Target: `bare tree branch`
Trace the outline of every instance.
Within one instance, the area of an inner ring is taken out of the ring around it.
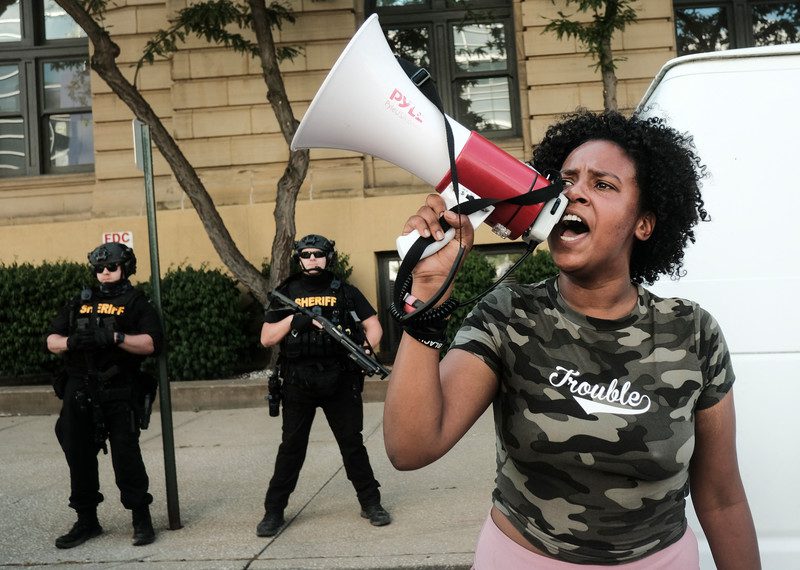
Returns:
[[[261,303],[266,304],[269,289],[266,281],[260,273],[242,254],[235,244],[211,198],[194,169],[144,97],[122,74],[116,61],[120,51],[109,35],[92,17],[81,0],[56,0],[60,5],[87,34],[94,48],[90,62],[91,66],[113,91],[151,131],[152,139],[170,167],[182,189],[186,193],[199,216],[206,232],[221,259],[237,279],[247,287]]]

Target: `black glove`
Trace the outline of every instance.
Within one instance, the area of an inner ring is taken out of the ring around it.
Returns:
[[[94,333],[92,331],[82,330],[74,333],[67,338],[67,349],[71,351],[80,350],[87,350],[95,347]]]
[[[306,315],[301,313],[296,313],[291,322],[291,329],[296,331],[301,332],[308,329],[312,327],[312,318]]]
[[[100,348],[104,348],[109,347],[115,345],[115,336],[114,332],[108,329],[104,328],[98,328],[94,330],[94,343],[95,347]]]

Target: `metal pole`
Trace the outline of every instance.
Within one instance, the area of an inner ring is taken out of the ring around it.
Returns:
[[[158,366],[161,421],[169,529],[174,530],[182,528],[178,496],[170,388],[167,373],[166,351],[162,350],[157,358]],[[135,119],[134,127],[137,151],[141,151],[140,155],[144,175],[149,248],[151,267],[152,300],[161,320],[162,326],[165,325],[162,309],[160,283],[160,273],[152,161],[152,151],[149,127]]]

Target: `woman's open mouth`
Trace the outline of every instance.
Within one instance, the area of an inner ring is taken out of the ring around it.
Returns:
[[[559,235],[562,240],[567,241],[573,241],[590,231],[588,227],[581,218],[575,214],[569,213],[564,215],[559,223]]]

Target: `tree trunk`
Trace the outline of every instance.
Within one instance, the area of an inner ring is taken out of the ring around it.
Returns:
[[[257,269],[244,257],[235,244],[211,198],[194,169],[151,107],[138,90],[122,74],[115,60],[120,51],[107,32],[97,24],[90,14],[83,7],[84,3],[79,0],[56,0],[59,4],[88,35],[94,49],[90,65],[115,93],[151,131],[152,139],[170,167],[182,189],[190,199],[216,252],[234,276],[249,289],[260,302],[266,303],[269,289],[266,281]]]
[[[276,230],[271,252],[269,288],[272,289],[289,275],[290,259],[296,231],[295,220],[296,200],[308,169],[309,155],[308,150],[290,150],[289,162],[278,184],[274,214]],[[267,16],[265,0],[248,0],[253,20],[253,25],[260,51],[263,76],[267,87],[267,98],[277,119],[287,144],[290,145],[299,124],[294,116],[280,73],[274,40]]]
[[[617,96],[617,79],[615,73],[611,43],[614,27],[614,22],[617,20],[619,11],[619,4],[617,0],[607,0],[603,19],[604,36],[600,45],[599,61],[601,70],[603,87],[604,109],[607,111],[618,111]]]
[[[613,66],[611,63],[612,55],[610,38],[603,41],[601,57],[601,62],[603,93],[604,107],[606,111],[618,111],[617,96],[617,80]]]
[[[271,250],[269,284],[269,290],[273,289],[289,275],[291,254],[296,231],[295,216],[297,196],[307,173],[309,158],[308,150],[293,151],[290,147],[289,162],[277,185],[276,203],[274,212],[275,224],[275,235]],[[273,35],[267,16],[265,0],[248,0],[252,15],[254,29],[261,56],[262,72],[267,88],[267,98],[277,119],[287,144],[290,145],[299,124],[293,113],[280,72]],[[278,350],[271,350],[268,367],[272,368],[277,364]]]

